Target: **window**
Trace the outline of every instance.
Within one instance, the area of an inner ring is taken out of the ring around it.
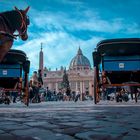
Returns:
[[[75,90],[76,88],[76,83],[77,82],[73,81],[69,84],[71,84],[71,89]]]
[[[80,82],[78,80],[77,84],[77,88],[80,89]]]
[[[48,74],[44,73],[44,77],[47,77],[47,75]]]
[[[85,89],[89,88],[89,81],[87,80],[88,81],[84,81]]]

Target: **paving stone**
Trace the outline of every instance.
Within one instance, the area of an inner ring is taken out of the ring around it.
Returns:
[[[73,118],[70,116],[54,116],[54,119],[61,119],[63,121],[64,120],[68,120]]]
[[[22,118],[13,117],[15,118],[4,118],[8,121],[12,121],[15,122],[13,121],[18,122],[23,121],[25,118],[20,117]]]
[[[96,120],[92,119],[94,120],[88,120],[88,119],[85,121],[80,122],[83,124],[91,124],[96,125],[100,124],[100,122]]]
[[[18,123],[10,121],[2,121],[4,122],[0,122],[0,126],[2,126],[5,125],[3,126],[8,125],[17,125]]]
[[[76,134],[75,137],[76,138],[84,140],[115,140],[117,137],[118,136],[114,137],[110,136],[112,135],[107,134],[103,134],[98,132],[92,131],[86,131],[88,132],[78,133]]]
[[[50,140],[77,140],[73,137],[68,135],[65,135],[57,133],[56,135],[55,133],[55,137],[54,137]],[[44,140],[46,140],[45,138]]]
[[[29,137],[22,137],[13,135],[6,133],[4,134],[0,134],[0,140],[36,140],[36,139]]]
[[[125,139],[136,140],[140,137],[140,123],[139,119],[140,113],[140,101],[138,106],[128,106],[112,105],[108,106],[102,104],[98,105],[94,105],[93,102],[77,102],[76,104],[72,102],[47,102],[45,103],[37,104],[33,104],[28,108],[22,105],[18,104],[12,104],[9,106],[0,106],[0,139],[2,135],[4,140],[8,136],[10,140],[14,137],[15,139],[22,138],[18,140],[22,140],[26,138],[40,140],[71,140],[75,139],[88,140],[92,139],[93,140],[121,140]]]
[[[140,124],[138,123],[133,123],[127,126],[128,127],[135,130],[139,130],[140,132]]]
[[[13,135],[6,133],[2,134],[0,134],[0,140],[15,140],[15,137]]]
[[[42,126],[51,125],[45,121],[46,122],[37,122],[33,121],[35,122],[30,122],[24,123],[24,125],[33,126]]]
[[[15,123],[28,122],[33,121],[33,119],[31,120],[27,118],[21,117],[22,118],[17,118],[18,115],[14,117],[14,120],[13,118],[9,118],[5,117],[3,118],[4,122],[10,122]]]
[[[11,133],[18,136],[26,136],[31,137],[37,140],[48,140],[46,139],[51,140],[66,140],[64,139],[69,140],[74,140],[74,138],[70,136],[58,133],[54,133],[48,130],[46,130],[35,128],[31,128],[33,129],[23,130],[25,131],[20,130],[12,131]]]
[[[0,134],[5,133],[3,130],[0,130]]]
[[[90,118],[87,114],[85,118],[85,116],[74,116],[76,117],[71,119],[75,119],[77,121],[81,121],[92,120],[94,118],[90,116]]]
[[[30,127],[25,125],[19,124],[14,125],[16,124],[11,124],[7,125],[9,124],[6,125],[2,124],[4,125],[0,125],[0,128],[4,130],[9,130],[7,131],[11,130],[24,129],[29,129]]]
[[[75,126],[78,126],[82,124],[75,122],[66,122],[64,123],[59,123],[59,125],[60,125],[73,126],[71,127]]]
[[[104,124],[99,122],[99,121],[94,120],[91,120],[87,121],[81,122],[83,127],[87,128],[91,128],[96,129],[97,128],[104,127]]]
[[[136,130],[132,129],[131,129],[128,134],[128,136],[136,136],[140,138],[140,130],[134,129]]]
[[[73,136],[77,133],[83,132],[86,131],[88,131],[82,127],[69,127],[71,128],[59,129],[53,129],[54,132],[61,133]]]
[[[121,134],[129,132],[129,130],[124,127],[114,126],[110,126],[112,127],[108,126],[109,127],[106,126],[102,127],[99,127],[93,130],[99,133],[100,132],[101,133],[112,134],[113,135],[114,134],[121,135]]]
[[[44,125],[43,128],[45,129],[49,129],[47,130],[52,129],[60,128],[60,126],[58,125],[50,124],[48,125]]]
[[[125,136],[124,135],[123,140],[140,140],[140,136]]]

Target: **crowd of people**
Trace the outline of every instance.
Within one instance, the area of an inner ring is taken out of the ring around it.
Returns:
[[[5,88],[0,87],[0,104],[5,103],[6,104],[10,104],[11,102],[16,103],[16,101],[20,100],[21,102],[23,98],[22,97],[23,95],[21,90],[22,88],[22,82],[20,78],[19,78],[15,84],[13,88],[14,89],[9,90],[5,90]]]
[[[40,72],[39,70],[37,74],[36,70],[33,74],[33,75],[30,80],[29,85],[29,99],[31,103],[39,103],[43,101],[73,101],[77,102],[79,100],[88,100],[92,98],[92,97],[88,96],[90,95],[80,93],[80,89],[77,91],[76,92],[74,91],[71,92],[70,89],[59,89],[59,90],[57,93],[55,89],[53,90],[51,90],[47,87],[43,87],[43,82],[41,74],[41,70]]]
[[[65,89],[63,88],[58,91],[54,90],[50,90],[48,87],[44,87],[42,77],[41,70],[38,70],[38,72],[36,71],[34,71],[32,76],[29,81],[29,102],[32,103],[38,103],[48,101],[72,101],[76,102],[79,100],[83,101],[86,100],[93,100],[93,99],[87,92],[85,93],[81,93],[79,88],[77,91],[71,91],[70,88]],[[25,98],[24,89],[22,89],[22,81],[19,79],[15,84],[13,91],[9,91],[7,92],[2,89],[0,89],[0,104],[4,103],[6,104],[10,104],[12,101],[13,103],[20,102],[24,102],[24,96]]]
[[[72,92],[68,92],[64,89],[63,91],[63,89],[59,89],[59,90],[57,93],[55,89],[54,90],[50,90],[48,87],[44,88],[40,87],[38,89],[30,87],[30,102],[32,103],[36,103],[48,101],[72,101],[77,102],[79,100],[88,100],[92,98],[93,97],[86,96],[85,94],[81,94],[79,90],[75,92],[74,91]]]
[[[124,84],[125,86],[111,86],[111,81],[108,76],[107,76],[105,71],[102,71],[102,77],[101,75],[100,79],[101,77],[99,87],[100,87],[99,91],[101,99],[102,100],[116,100],[116,102],[120,102],[124,101],[127,102],[127,101],[135,99],[136,103],[137,101],[140,97],[140,88],[139,86],[135,86],[136,82],[132,82],[132,81],[124,83],[122,83],[122,85]],[[134,86],[131,85],[130,87],[129,83],[132,84],[134,84]],[[109,85],[108,87],[106,86],[102,86],[105,85]]]
[[[115,100],[116,102],[120,102],[124,101],[126,102],[130,100],[135,100],[137,103],[137,101],[140,97],[140,88],[134,87],[135,86],[131,86],[129,87],[112,87],[101,89],[101,96],[100,96],[102,100],[109,100],[113,101]]]

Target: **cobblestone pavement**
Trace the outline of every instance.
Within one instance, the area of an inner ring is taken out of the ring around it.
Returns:
[[[36,104],[32,104],[28,107],[27,107],[20,103],[16,104],[4,105],[0,105],[0,140],[140,140],[140,103],[134,104],[136,103],[123,103],[119,104],[110,102],[103,102],[95,106],[92,101],[84,102],[51,102]]]

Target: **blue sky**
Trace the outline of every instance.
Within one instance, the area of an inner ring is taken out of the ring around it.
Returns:
[[[38,69],[40,45],[42,41],[43,44],[44,58],[44,66],[53,70],[58,69],[63,66],[68,68],[71,60],[76,54],[80,44],[83,54],[89,59],[93,66],[92,53],[97,43],[103,39],[116,38],[121,38],[140,37],[140,20],[139,16],[140,10],[140,0],[0,0],[0,12],[8,10],[12,10],[15,5],[20,9],[25,9],[29,4],[30,9],[28,14],[30,18],[31,23],[28,29],[29,38],[25,43],[19,39],[14,42],[13,48],[22,50],[26,52],[28,57],[31,61],[31,71]]]

